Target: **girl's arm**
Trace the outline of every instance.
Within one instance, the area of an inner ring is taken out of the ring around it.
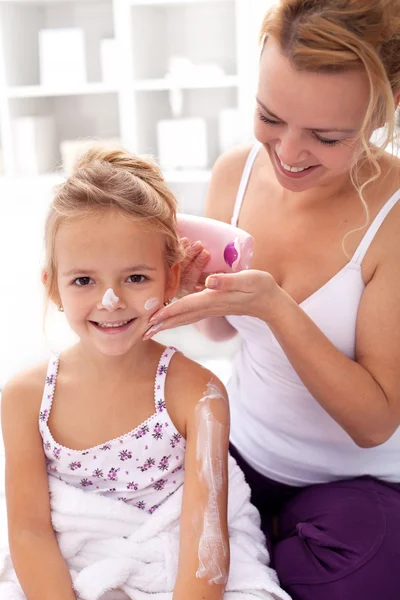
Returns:
[[[6,493],[10,550],[14,568],[21,586],[28,600],[76,600],[69,571],[61,554],[51,522],[48,482],[44,452],[39,427],[38,418],[43,386],[43,378],[31,373],[17,377],[7,384],[2,394],[1,420],[5,450],[6,470]]]
[[[229,418],[228,398],[224,387],[219,380],[204,369],[198,384],[194,385],[185,403],[188,408],[186,426],[185,478],[182,508],[178,574],[172,600],[222,600],[228,576],[230,558],[227,519]]]

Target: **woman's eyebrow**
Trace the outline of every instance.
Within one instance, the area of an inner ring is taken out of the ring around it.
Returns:
[[[329,128],[305,128],[306,130],[311,131],[322,133],[333,132],[352,134],[356,133],[359,129],[345,129],[333,127]],[[256,101],[262,109],[275,119],[279,121],[283,121],[271,111],[256,97]]]

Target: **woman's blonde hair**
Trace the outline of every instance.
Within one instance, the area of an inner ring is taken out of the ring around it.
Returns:
[[[71,176],[57,188],[47,216],[45,227],[45,244],[44,285],[49,298],[54,299],[57,295],[57,269],[55,251],[55,240],[60,225],[64,222],[77,218],[113,210],[126,217],[142,223],[150,230],[157,230],[165,236],[165,260],[167,265],[171,266],[181,261],[183,257],[183,252],[177,232],[176,221],[177,201],[165,182],[160,169],[151,159],[131,154],[126,151],[94,146],[85,153],[77,162]]]
[[[281,51],[297,69],[312,72],[335,73],[358,69],[364,69],[368,77],[370,94],[368,107],[360,131],[361,150],[354,158],[351,173],[353,183],[358,190],[366,212],[366,223],[361,229],[368,223],[368,208],[363,195],[364,187],[382,175],[379,160],[390,143],[396,146],[396,109],[394,95],[400,91],[400,0],[280,0],[266,15],[261,28],[261,40],[263,44],[270,35],[279,43]],[[369,140],[371,131],[385,125],[385,133],[380,141],[372,146]],[[361,165],[371,165],[371,175],[366,181],[360,182],[357,176]]]

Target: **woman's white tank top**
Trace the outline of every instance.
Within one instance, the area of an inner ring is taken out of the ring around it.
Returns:
[[[357,446],[349,436],[319,404],[304,385],[291,365],[281,347],[265,322],[249,316],[229,316],[228,320],[241,336],[242,344],[234,360],[233,374],[228,384],[231,406],[231,441],[249,464],[260,473],[274,480],[291,485],[300,486],[365,475],[369,475],[389,481],[400,482],[400,427],[386,443],[374,448],[363,449]],[[299,305],[336,347],[349,358],[355,359],[356,322],[359,305],[365,287],[361,271],[362,261],[376,233],[387,215],[400,198],[400,189],[384,205],[368,229],[351,260],[325,284]],[[260,145],[255,145],[250,153],[241,179],[231,224],[236,225],[249,179]]]

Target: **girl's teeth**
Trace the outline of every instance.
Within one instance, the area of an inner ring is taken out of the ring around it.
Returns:
[[[291,172],[300,172],[305,170],[309,168],[310,167],[299,168],[295,167],[291,167],[291,166],[286,164],[281,161],[280,162],[284,169]]]
[[[127,324],[130,321],[128,320],[126,321],[125,321],[117,323],[98,323],[99,326],[103,328],[113,328],[120,327]]]

